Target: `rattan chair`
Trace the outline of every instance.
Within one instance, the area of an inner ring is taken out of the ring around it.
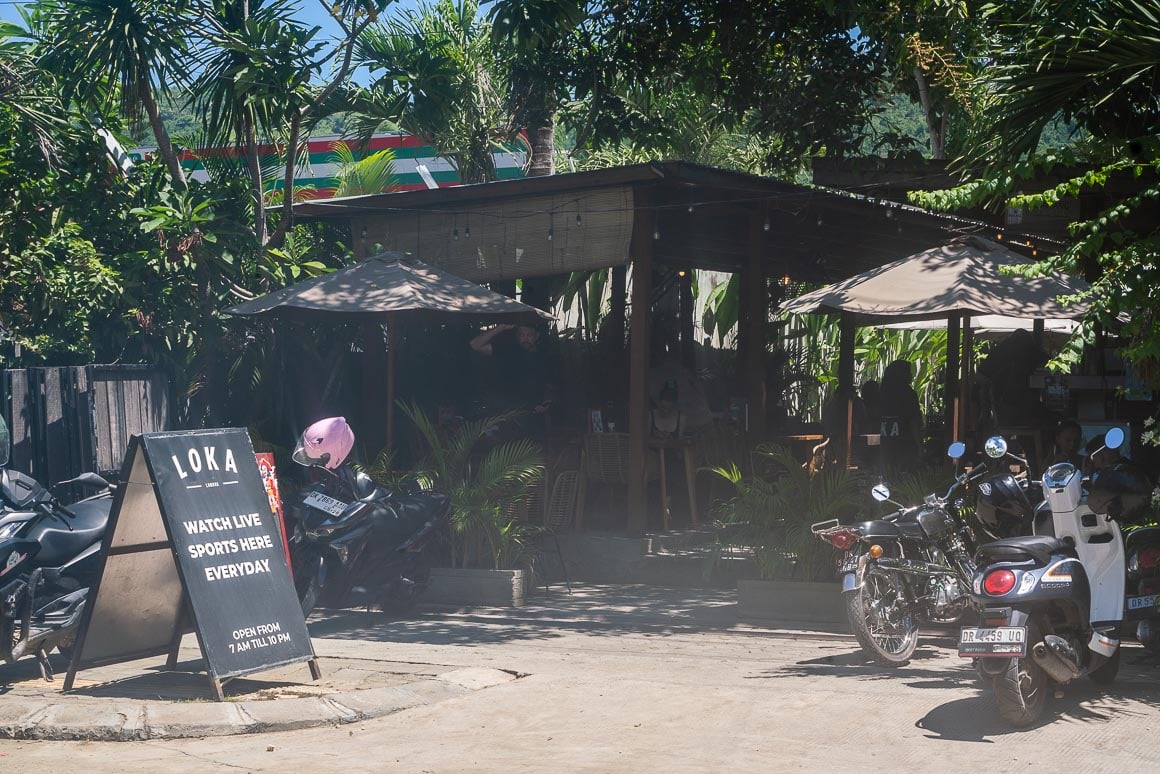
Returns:
[[[606,432],[585,434],[581,459],[577,514],[577,525],[581,524],[585,513],[587,485],[590,480],[605,484],[628,485],[629,457],[629,434],[625,433]]]
[[[580,473],[576,470],[564,470],[557,475],[552,487],[548,500],[536,562],[537,567],[541,564],[545,555],[549,553],[555,554],[559,562],[569,595],[572,591],[566,564],[558,538],[558,532],[571,530],[575,517],[580,485]],[[551,586],[545,575],[544,585],[546,594]],[[549,537],[551,541],[551,549],[547,544]]]

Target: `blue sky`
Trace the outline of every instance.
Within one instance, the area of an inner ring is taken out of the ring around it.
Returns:
[[[311,26],[316,25],[323,27],[319,36],[328,37],[337,35],[338,29],[323,10],[318,0],[298,0],[297,4],[300,9],[300,14],[299,18],[303,23]],[[13,0],[0,0],[0,19],[19,22],[20,18],[17,7],[22,4]],[[415,9],[419,4],[419,0],[396,0],[387,10],[387,15],[402,9]]]

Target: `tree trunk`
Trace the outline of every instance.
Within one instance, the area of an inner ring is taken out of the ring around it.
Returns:
[[[529,128],[530,160],[528,172],[529,177],[553,175],[555,173],[554,156],[554,116],[549,116],[544,126]]]
[[[147,79],[141,79],[138,83],[138,94],[145,110],[156,141],[158,145],[158,152],[161,156],[168,170],[172,183],[176,189],[183,191],[187,189],[188,185],[176,151],[161,117],[152,89]]]
[[[945,124],[939,121],[935,115],[935,110],[929,84],[924,74],[920,68],[916,67],[914,73],[919,95],[920,102],[930,135],[930,147],[932,159],[941,160],[945,158]]]
[[[280,247],[286,235],[293,226],[293,192],[298,144],[302,119],[300,114],[296,112],[292,118],[287,148],[287,156],[283,184],[283,199],[281,219],[274,233],[270,238],[270,247]]]
[[[262,171],[255,128],[251,118],[247,115],[242,121],[242,134],[245,147],[247,168],[251,181],[251,194],[253,198],[254,212],[254,226],[259,245],[265,245],[267,241],[267,230],[264,200],[264,187]]]

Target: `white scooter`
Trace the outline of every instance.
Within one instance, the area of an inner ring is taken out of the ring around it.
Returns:
[[[1117,471],[1096,473],[1089,484],[1075,464],[1059,463],[1047,468],[1042,479],[1044,496],[1051,509],[1053,534],[1016,537],[982,545],[976,553],[977,570],[970,593],[982,612],[982,626],[961,629],[959,656],[974,658],[979,675],[993,686],[1002,717],[1015,726],[1029,726],[1039,718],[1053,684],[1062,685],[1085,674],[1097,683],[1110,683],[1118,672],[1120,656],[1118,632],[1124,617],[1125,548],[1118,520],[1142,507],[1138,494]],[[1006,442],[998,437],[987,440],[987,455],[999,459],[1006,454]],[[1115,427],[1106,434],[1103,448],[1118,449],[1124,441],[1124,432]]]

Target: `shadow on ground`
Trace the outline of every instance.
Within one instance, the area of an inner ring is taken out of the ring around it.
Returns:
[[[423,644],[495,644],[509,641],[553,639],[567,632],[609,637],[626,633],[662,636],[676,634],[728,631],[737,625],[735,595],[733,591],[672,589],[645,586],[587,587],[577,587],[571,596],[562,590],[532,597],[523,608],[483,608],[421,607],[414,617],[404,620],[392,619],[379,613],[358,611],[322,611],[312,616],[309,622],[312,637],[341,638]]]

